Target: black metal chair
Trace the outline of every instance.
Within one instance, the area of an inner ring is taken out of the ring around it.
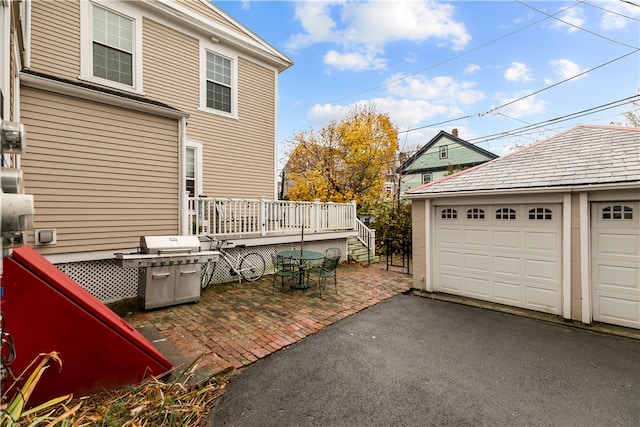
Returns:
[[[287,279],[292,280],[298,280],[300,272],[298,262],[290,258],[280,256],[275,253],[271,255],[274,269],[273,279],[272,286],[272,293],[275,289],[275,283],[278,277],[281,279],[281,287],[283,288]]]
[[[317,276],[317,281],[320,292],[320,296],[322,297],[322,291],[326,285],[327,278],[334,277],[334,285],[337,294],[337,283],[336,270],[340,260],[340,256],[336,256],[330,257],[325,256],[321,265],[320,266],[311,268],[307,270],[307,276],[312,274]]]

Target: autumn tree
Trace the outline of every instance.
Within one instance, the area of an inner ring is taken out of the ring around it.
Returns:
[[[323,201],[344,202],[355,200],[360,204],[367,204],[382,197],[387,174],[393,166],[394,155],[398,148],[397,130],[387,115],[378,112],[373,105],[354,107],[345,118],[339,121],[334,120],[318,131],[311,130],[301,131],[293,135],[290,145],[289,160],[287,166],[287,178],[291,184],[287,194],[290,200],[310,200],[319,199]]]

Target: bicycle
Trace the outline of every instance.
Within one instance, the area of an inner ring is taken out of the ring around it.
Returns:
[[[210,236],[205,236],[211,243],[210,250],[215,250],[219,251],[219,257],[229,268],[229,274],[233,277],[238,276],[239,283],[243,280],[250,282],[258,281],[263,275],[265,270],[265,261],[261,254],[254,252],[235,257],[227,252],[226,248],[230,247],[241,248],[246,248],[246,245],[233,245],[233,243],[226,240],[217,240]],[[218,262],[208,261],[202,265],[201,280],[201,288],[204,289],[209,286],[213,278]]]

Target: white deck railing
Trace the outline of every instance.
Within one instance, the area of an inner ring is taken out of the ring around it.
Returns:
[[[273,235],[300,234],[304,226],[304,233],[328,232],[335,231],[356,230],[356,203],[309,202],[287,201],[270,201],[266,199],[188,198],[187,221],[187,233],[193,235],[206,235],[222,237],[227,236],[260,236]]]

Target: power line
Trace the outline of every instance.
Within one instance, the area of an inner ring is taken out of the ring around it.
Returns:
[[[599,9],[608,13],[623,17],[627,19],[636,21],[640,21],[640,19],[630,16],[614,11],[610,10],[586,1],[582,1],[582,3],[591,7]],[[629,2],[625,2],[631,4],[635,6],[640,7],[639,5]],[[620,0],[622,1],[624,2],[624,0]]]
[[[454,56],[437,63],[421,69],[391,81],[386,82],[368,89],[325,102],[330,104],[371,92],[378,89],[389,86],[413,76],[424,73],[424,72],[445,64],[495,43],[527,29],[540,23],[563,13],[572,8],[577,6],[580,3],[576,3],[558,11],[557,13],[550,15],[497,38]]]
[[[551,15],[524,2],[520,0],[515,0],[516,2],[537,12],[545,15],[551,18],[570,26],[596,36],[604,39],[613,43],[617,44],[634,49],[639,50],[638,46],[630,45],[610,38],[603,35],[579,26],[567,21],[561,19],[556,17],[555,15]]]

